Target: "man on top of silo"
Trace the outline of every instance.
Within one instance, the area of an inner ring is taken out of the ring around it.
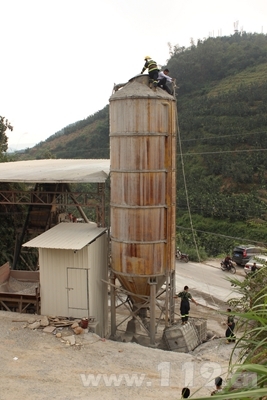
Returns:
[[[165,68],[164,70],[159,72],[158,77],[158,86],[162,88],[162,89],[166,91],[170,94],[171,94],[172,96],[173,92],[168,85],[168,81],[170,83],[172,83],[173,80],[172,79],[169,75],[169,69]]]
[[[141,72],[142,75],[147,68],[148,70],[149,75],[150,79],[153,81],[153,86],[156,87],[157,87],[158,83],[158,74],[159,70],[156,61],[152,60],[150,56],[145,56],[144,58],[145,62],[144,66]]]

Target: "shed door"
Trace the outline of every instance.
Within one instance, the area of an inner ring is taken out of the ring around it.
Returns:
[[[83,269],[67,268],[68,295],[68,306],[69,310],[89,310],[88,299],[88,269]]]

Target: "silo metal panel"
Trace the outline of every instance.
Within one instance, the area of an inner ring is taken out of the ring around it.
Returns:
[[[121,273],[127,273],[135,275],[147,275],[151,276],[160,275],[165,273],[164,266],[166,265],[165,254],[165,243],[160,243],[148,244],[144,242],[142,244],[138,243],[125,243],[117,241],[113,241],[112,246],[112,256],[116,261],[116,270]],[[152,264],[151,259],[153,262]]]
[[[113,170],[128,171],[140,170],[141,171],[158,170],[163,169],[165,172],[165,154],[166,134],[145,136],[145,132],[143,135],[139,134],[125,135],[127,136],[117,135],[111,138],[111,147],[110,151]]]
[[[113,193],[112,200],[116,205],[121,204],[121,206],[125,205],[134,206],[139,206],[160,205],[158,204],[165,205],[166,172],[155,173],[155,172],[142,173],[138,172],[122,173],[113,172],[113,184],[112,189]]]
[[[110,137],[111,171],[111,244],[112,268],[125,288],[137,294],[149,294],[149,277],[158,276],[158,286],[162,283],[167,272],[174,269],[175,263],[175,230],[176,166],[175,162],[176,152],[176,103],[174,98],[161,89],[151,90],[145,82],[144,76],[127,84],[124,88],[114,94],[110,100]]]
[[[150,208],[139,207],[129,208],[111,207],[111,215],[112,237],[113,237],[122,242],[146,243],[155,242],[166,240],[166,211],[164,207]],[[127,221],[131,221],[128,224]]]

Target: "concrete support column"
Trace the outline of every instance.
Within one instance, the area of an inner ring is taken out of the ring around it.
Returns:
[[[156,318],[155,312],[156,308],[156,286],[157,284],[156,279],[151,278],[149,282],[150,286],[150,345],[155,345],[155,336]]]

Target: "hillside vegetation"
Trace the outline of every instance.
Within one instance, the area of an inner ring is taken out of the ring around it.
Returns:
[[[177,151],[177,239],[181,248],[189,252],[192,258],[195,258],[191,219],[192,217],[195,239],[198,244],[201,256],[213,256],[230,251],[237,242],[253,242],[267,245],[266,209],[267,197],[266,172],[267,162],[266,152],[267,148],[267,36],[262,34],[235,33],[233,36],[212,38],[192,44],[189,48],[175,46],[172,50],[167,66],[177,83],[177,102],[179,125]],[[104,109],[84,120],[72,124],[21,155],[19,159],[46,158],[109,158],[109,134],[108,105]],[[190,205],[191,218],[188,209]]]
[[[64,128],[50,137],[44,142],[40,143],[34,147],[25,151],[25,153],[20,155],[18,159],[42,159],[53,158],[76,159],[109,159],[109,116],[108,118],[109,109],[107,105],[106,107],[85,119],[72,124]]]

